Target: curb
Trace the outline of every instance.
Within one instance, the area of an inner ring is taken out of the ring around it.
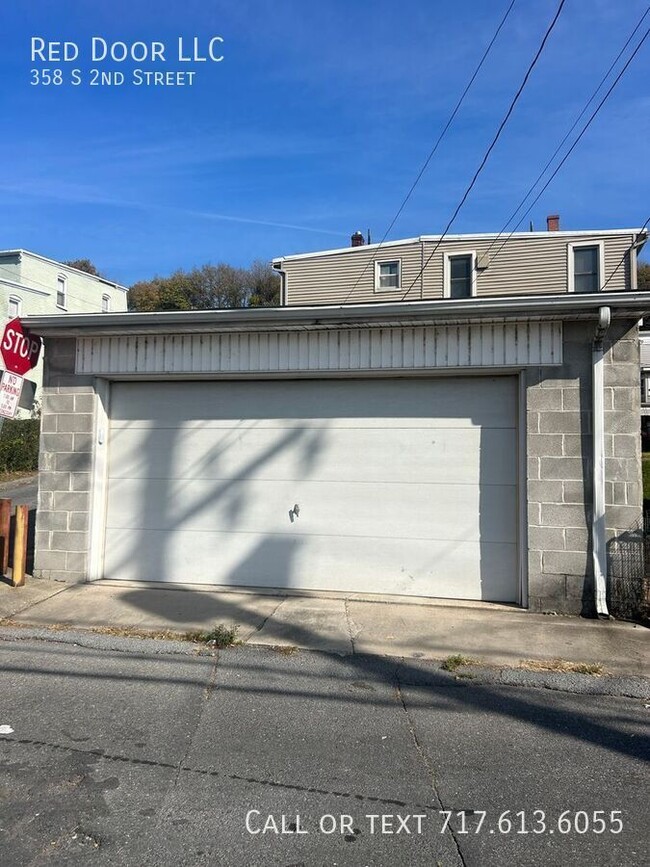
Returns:
[[[465,666],[461,671],[447,672],[439,668],[437,663],[430,663],[436,668],[413,671],[413,666],[409,665],[410,670],[406,673],[402,670],[405,663],[403,660],[398,668],[398,677],[403,684],[416,687],[450,686],[450,680],[457,686],[502,686],[547,689],[575,694],[610,696],[650,700],[650,678],[640,675],[603,675],[597,676],[568,672],[534,672],[516,668],[486,665],[476,666]]]
[[[575,694],[608,696],[650,700],[650,678],[640,675],[606,675],[596,676],[567,672],[535,672],[504,666],[468,665],[453,673],[440,668],[442,660],[427,660],[363,654],[343,655],[326,651],[297,648],[294,654],[317,653],[345,660],[357,659],[377,669],[377,674],[383,674],[397,680],[401,685],[424,689],[505,686],[524,688],[547,689]],[[0,641],[43,641],[86,648],[91,650],[150,655],[178,655],[206,658],[214,655],[216,649],[181,640],[106,634],[90,630],[54,629],[47,627],[13,626],[0,626]],[[220,652],[276,653],[275,647],[268,645],[249,645],[245,643],[232,648],[220,648]]]

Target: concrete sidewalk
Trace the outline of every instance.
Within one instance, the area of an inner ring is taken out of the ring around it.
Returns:
[[[601,663],[609,674],[650,675],[648,629],[633,624],[531,614],[509,606],[423,600],[370,601],[354,598],[274,595],[270,593],[219,591],[188,585],[172,588],[123,582],[70,585],[28,578],[26,587],[15,589],[0,583],[0,623],[27,626],[91,629],[112,628],[150,632],[184,633],[221,624],[239,627],[238,637],[246,644],[303,648],[345,654],[365,654],[426,660],[442,660],[453,654],[469,656],[491,665],[517,667],[522,660],[561,659],[572,662]]]

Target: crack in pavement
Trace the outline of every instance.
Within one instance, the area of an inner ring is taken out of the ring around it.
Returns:
[[[286,600],[286,597],[283,597],[278,603],[275,607],[252,632],[249,637],[249,638],[244,641],[247,641],[254,636],[256,632],[261,632],[270,619],[275,616],[275,615],[281,606]]]
[[[423,804],[350,792],[344,792],[259,778],[232,773],[226,773],[210,769],[196,768],[183,764],[183,758],[179,763],[174,763],[108,753],[101,749],[86,749],[34,739],[0,736],[0,743],[24,745],[100,758],[110,761],[120,762],[137,766],[153,767],[177,772],[171,789],[175,787],[176,782],[182,773],[194,774],[287,790],[356,800],[356,801],[426,810],[437,809],[434,804]]]
[[[420,742],[403,695],[397,667],[394,674],[395,688],[398,701],[402,708],[411,737],[416,751],[429,779],[429,783],[438,806],[435,808],[446,813],[446,809],[443,803],[436,784],[436,779],[435,770],[424,748]],[[466,862],[461,849],[460,842],[450,822],[448,822],[447,827],[455,845],[461,864],[465,867]]]
[[[69,589],[69,586],[64,585],[59,589],[54,590],[51,594],[43,598],[26,602],[24,606],[10,614],[0,618],[0,626],[4,626],[11,622],[16,617],[24,614],[28,611]]]
[[[353,622],[350,615],[349,608],[349,600],[346,598],[344,601],[344,608],[346,620],[352,651],[353,654],[356,654],[356,650],[355,643],[356,636],[353,632],[352,626]],[[357,630],[357,636],[360,630]]]
[[[185,763],[188,756],[191,750],[197,733],[204,715],[206,706],[210,699],[215,689],[219,660],[219,651],[215,653],[214,659],[209,676],[203,690],[202,697],[202,702],[200,711],[196,716],[195,722],[191,733],[188,738],[186,747],[176,767],[176,772],[172,781],[162,801],[159,812],[156,824],[159,825],[168,817],[168,803],[175,792],[182,772],[187,769]]]

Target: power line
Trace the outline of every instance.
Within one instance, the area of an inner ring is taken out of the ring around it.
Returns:
[[[599,289],[599,291],[604,291],[606,287],[616,274],[628,255],[634,248],[638,242],[642,232],[644,231],[650,222],[650,216],[649,216],[639,231],[631,246],[624,252],[623,256],[613,271],[605,282]]]
[[[536,179],[530,187],[515,210],[506,221],[503,227],[484,253],[488,255],[499,239],[506,231],[509,225],[517,215],[544,175],[593,101],[639,29],[644,20],[650,12],[650,7],[648,7],[638,22],[622,48],[603,76],[600,82],[566,134]],[[519,224],[521,223],[527,214],[524,214]]]
[[[528,68],[520,86],[512,100],[506,114],[501,122],[493,139],[483,157],[480,164],[441,236],[433,250],[404,294],[403,300],[421,276],[447,234],[474,186],[514,109],[524,89],[533,70],[537,63],[561,13],[566,0],[561,0],[554,17],[547,29],[536,53]]]
[[[512,0],[465,88],[455,106],[450,116],[415,179],[384,234],[372,257],[366,264],[344,301],[345,304],[354,291],[370,265],[374,264],[378,253],[409,200],[429,165],[438,148],[456,116],[465,98],[489,54],[516,1]]]
[[[581,131],[567,152],[552,173],[546,182],[519,221],[515,227],[505,239],[491,260],[493,262],[503,249],[555,177],[584,135],[604,104],[639,51],[650,33],[650,28],[648,28],[633,52],[626,62],[607,92],[583,127]]]

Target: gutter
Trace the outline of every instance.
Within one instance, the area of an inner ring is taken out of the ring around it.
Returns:
[[[604,306],[599,309],[599,316],[592,347],[592,406],[593,428],[593,490],[592,513],[592,550],[595,588],[594,586],[596,612],[598,616],[608,617],[609,613],[606,600],[607,580],[606,523],[605,494],[605,447],[604,376],[604,338],[611,322],[611,311],[609,307]]]
[[[379,325],[411,324],[442,324],[450,321],[519,319],[532,316],[555,319],[596,317],[600,307],[607,306],[618,315],[640,318],[650,312],[650,292],[616,292],[602,292],[598,296],[566,293],[560,295],[488,297],[456,300],[446,299],[421,301],[291,307],[226,309],[203,311],[170,311],[150,313],[119,313],[65,314],[25,317],[25,325],[35,333],[43,336],[116,335],[143,333],[179,333],[227,331],[237,328],[248,330],[266,330],[296,328],[324,328],[345,324]]]

